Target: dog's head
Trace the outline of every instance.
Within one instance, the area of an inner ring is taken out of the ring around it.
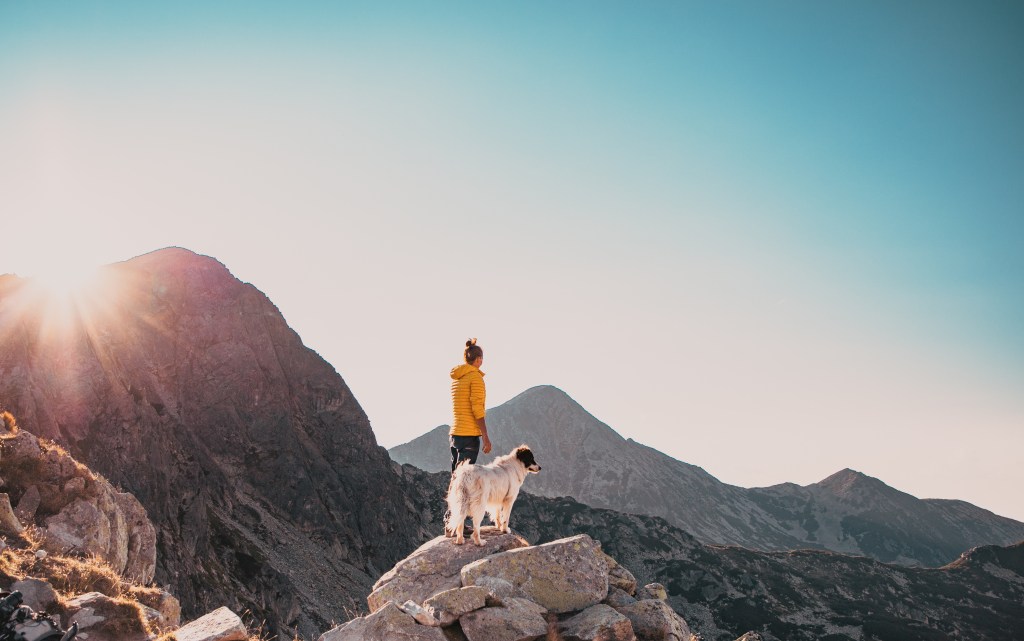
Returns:
[[[521,445],[514,450],[515,458],[521,462],[528,472],[535,473],[541,472],[541,468],[537,463],[532,452],[529,447],[525,445]]]

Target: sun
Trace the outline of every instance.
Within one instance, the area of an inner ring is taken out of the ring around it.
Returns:
[[[33,274],[30,279],[34,287],[49,298],[56,300],[72,300],[84,294],[97,283],[99,274],[99,266],[86,266],[68,263],[69,264],[51,264]]]
[[[77,330],[88,330],[99,307],[99,301],[110,294],[108,283],[109,279],[100,267],[64,260],[48,262],[26,278],[26,294],[31,294],[26,300],[42,313],[42,335],[55,338],[74,335]]]

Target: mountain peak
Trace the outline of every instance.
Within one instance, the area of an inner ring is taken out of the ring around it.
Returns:
[[[844,468],[819,482],[808,486],[825,490],[837,496],[850,496],[856,494],[863,494],[867,492],[895,491],[879,479],[849,468]]]
[[[230,273],[226,266],[215,258],[195,252],[183,247],[172,246],[152,251],[130,259],[119,264],[153,269],[168,270],[195,269],[215,269]]]
[[[520,399],[524,400],[528,399],[538,401],[556,402],[559,401],[568,401],[575,402],[568,394],[559,388],[548,384],[543,384],[532,387],[522,392],[511,400],[515,400]]]

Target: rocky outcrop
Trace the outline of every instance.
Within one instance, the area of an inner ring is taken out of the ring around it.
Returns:
[[[462,568],[473,561],[510,550],[528,546],[527,542],[519,535],[508,533],[485,537],[483,547],[439,545],[445,537],[438,537],[421,546],[378,579],[367,599],[371,614],[391,602],[402,604],[407,601],[421,602],[432,596],[463,586],[461,574]]]
[[[26,430],[21,430],[15,437],[0,441],[0,457],[3,467],[2,488],[5,493],[0,495],[0,528],[8,534],[19,534],[28,524],[37,527],[45,549],[53,553],[65,552],[99,557],[121,575],[144,584],[153,581],[156,559],[156,533],[140,503],[130,494],[118,491],[105,479],[93,473],[56,445],[42,441]],[[10,498],[17,503],[12,513],[8,508]]]
[[[660,599],[644,599],[644,594],[631,595],[629,605],[615,606],[607,603],[610,583],[636,587],[636,579],[601,551],[600,544],[587,535],[569,537],[538,546],[528,546],[520,536],[487,527],[481,531],[485,546],[458,546],[442,535],[422,546],[383,577],[369,600],[371,614],[348,622],[323,634],[318,641],[384,641],[390,639],[424,640],[463,639],[470,641],[531,641],[554,634],[571,641],[690,641],[691,635],[685,622]],[[457,578],[462,587],[450,587]]]
[[[608,567],[600,551],[600,544],[584,534],[546,544],[524,548],[486,557],[463,567],[461,571],[462,584],[467,586],[480,585],[487,587],[498,585],[506,586],[510,596],[521,596],[543,607],[546,611],[558,614],[583,609],[598,603],[606,597],[608,592]]]
[[[222,607],[174,631],[174,637],[176,641],[246,641],[249,637],[247,630],[238,616],[227,608]]]
[[[265,623],[268,636],[315,636],[367,594],[375,578],[432,535],[412,508],[384,450],[376,445],[367,417],[336,370],[302,342],[271,301],[252,285],[239,281],[217,260],[177,248],[159,251],[102,269],[96,288],[76,301],[75,314],[55,332],[44,294],[23,278],[0,277],[0,407],[12,411],[22,426],[62,445],[77,459],[138,498],[156,527],[156,582],[172,586],[189,618],[225,605]],[[92,545],[64,523],[65,542]],[[53,494],[41,493],[43,507]]]
[[[70,623],[78,623],[81,638],[91,641],[148,641],[152,635],[143,613],[136,603],[110,597],[98,592],[90,592],[75,597],[69,600],[66,606]]]
[[[559,389],[540,385],[488,411],[487,419],[495,453],[505,452],[522,442],[529,443],[543,463],[545,458],[559,465],[544,465],[544,473],[531,478],[525,489],[532,494],[555,498],[567,495],[594,507],[658,516],[707,543],[732,544],[763,550],[814,548],[869,556],[886,562],[937,567],[951,561],[968,548],[984,544],[1006,545],[1024,539],[1024,524],[960,501],[920,500],[855,471],[845,470],[817,484],[802,487],[792,484],[750,490],[723,483],[699,467],[676,460],[652,448],[620,436]],[[447,468],[447,426],[440,426],[421,437],[388,450],[393,459],[434,473]]]

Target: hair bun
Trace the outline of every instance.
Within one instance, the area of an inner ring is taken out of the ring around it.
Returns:
[[[466,347],[470,347],[475,346],[477,342],[477,338],[473,338],[466,341]]]

